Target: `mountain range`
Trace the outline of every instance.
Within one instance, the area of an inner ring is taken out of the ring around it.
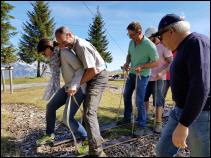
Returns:
[[[31,63],[33,64],[28,64],[23,61],[19,60],[21,61],[18,61],[14,63],[10,64],[14,68],[12,73],[13,77],[13,78],[28,77],[36,77],[37,71],[37,62]],[[109,76],[110,75],[118,74],[122,72],[122,70],[118,69],[120,70],[108,71]],[[4,71],[5,79],[8,79],[9,77],[9,71]],[[49,67],[47,68],[47,72],[50,72]],[[1,67],[4,67],[9,65],[1,65]],[[45,75],[50,75],[49,73],[45,73]],[[41,62],[41,68],[42,66],[43,62],[42,64]],[[42,69],[41,72],[42,74]]]

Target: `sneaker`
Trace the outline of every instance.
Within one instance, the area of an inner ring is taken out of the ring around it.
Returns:
[[[156,122],[154,129],[154,132],[159,134],[160,132],[161,134],[162,126],[162,122]]]
[[[152,121],[154,120],[153,114],[147,114],[147,120]]]
[[[135,137],[139,137],[145,135],[145,128],[139,128],[134,132],[133,136]]]
[[[131,123],[131,120],[127,120],[123,119],[119,121],[115,124],[118,125],[128,124]]]
[[[162,114],[162,118],[168,117],[170,114],[170,110],[168,108],[166,111],[165,109],[163,113]]]
[[[50,143],[54,141],[55,135],[53,134],[47,135],[49,134],[45,134],[45,135],[41,137],[41,138],[36,141],[37,146],[40,146],[45,144]]]
[[[89,148],[88,142],[89,141],[86,140],[82,141],[83,142],[79,145],[78,150],[78,154],[83,155],[88,154]]]

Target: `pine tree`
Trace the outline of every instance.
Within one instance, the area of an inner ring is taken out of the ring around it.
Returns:
[[[23,30],[26,32],[22,35],[22,39],[20,40],[20,44],[19,46],[20,52],[18,53],[21,59],[27,63],[31,63],[35,61],[37,61],[38,62],[37,67],[37,77],[40,77],[40,62],[44,60],[42,56],[37,53],[36,48],[38,43],[40,39],[45,38],[52,38],[54,31],[55,25],[54,20],[55,19],[50,17],[51,12],[49,9],[48,3],[46,3],[43,1],[37,1],[33,3],[31,3],[33,7],[33,11],[28,11],[27,14],[29,18],[29,22],[24,23]]]
[[[4,1],[1,1],[1,60],[2,64],[9,64],[17,60],[17,56],[14,54],[16,51],[16,50],[13,45],[12,45],[10,41],[10,37],[14,36],[17,32],[14,32],[15,29],[16,31],[16,28],[11,25],[9,21],[10,19],[14,19],[14,17],[10,15],[9,16],[9,12],[15,7],[11,5]]]
[[[99,7],[97,7],[97,13],[93,19],[93,24],[89,26],[88,39],[85,40],[89,41],[94,46],[95,46],[98,51],[101,55],[103,59],[104,59],[106,63],[111,63],[112,61],[112,56],[110,52],[108,51],[107,50],[108,42],[106,38],[105,32],[106,32],[103,28],[105,24],[104,23],[103,19],[99,10]]]

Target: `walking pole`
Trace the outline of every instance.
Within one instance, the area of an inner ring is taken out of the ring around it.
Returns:
[[[153,128],[155,127],[156,123],[157,113],[156,115],[157,103],[157,79],[155,82],[155,91],[154,95],[156,96],[154,96],[155,102],[154,100],[155,104],[155,109],[154,110],[155,118],[153,122]],[[154,130],[155,129],[153,129],[153,130]]]
[[[133,110],[132,123],[132,137],[134,134],[135,120],[135,113],[136,109],[135,111],[136,107],[134,105],[135,105],[137,98],[137,91],[138,77],[141,81],[141,77],[139,73],[138,75],[136,72],[136,76],[135,87],[135,91],[134,89],[135,95],[135,103],[133,104]]]

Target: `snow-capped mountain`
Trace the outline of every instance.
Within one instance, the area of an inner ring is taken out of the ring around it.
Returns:
[[[22,61],[17,61],[17,62],[10,64],[14,68],[13,71],[12,76],[13,74],[13,78],[26,77],[36,77],[37,71],[37,62],[31,63],[33,64],[28,64]],[[9,78],[9,71],[5,71],[4,73],[5,77],[5,79]],[[7,65],[2,65],[2,67],[4,67]],[[42,62],[41,64],[41,69],[42,67]],[[42,70],[41,71],[42,73]]]

